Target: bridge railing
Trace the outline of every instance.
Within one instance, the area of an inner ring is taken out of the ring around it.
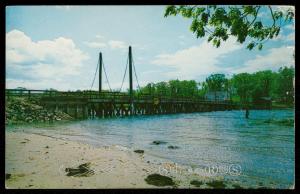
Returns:
[[[88,91],[67,91],[45,90],[36,90],[16,89],[6,89],[4,94],[8,97],[13,96],[28,97],[32,98],[37,97],[47,97],[51,98],[60,97],[66,97],[66,98],[70,97],[94,99],[99,99],[120,100],[130,100],[130,96],[128,93],[120,92],[114,92],[104,91],[100,92],[87,90]],[[157,100],[160,102],[168,101],[166,102],[183,102],[187,103],[191,102],[208,103],[214,103],[214,104],[218,103],[222,104],[227,103],[233,104],[229,101],[210,101],[202,99],[198,97],[191,97],[171,96],[154,95],[146,94],[139,94],[134,96],[134,99],[137,100],[152,101]]]

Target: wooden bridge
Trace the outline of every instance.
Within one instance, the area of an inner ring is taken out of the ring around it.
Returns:
[[[127,63],[120,92],[107,92],[102,90],[102,68],[104,68],[102,56],[100,52],[98,61],[99,69],[99,91],[91,91],[69,92],[45,90],[33,90],[11,89],[6,89],[6,97],[8,98],[14,96],[24,96],[30,98],[39,98],[40,104],[49,110],[60,110],[78,119],[92,117],[108,117],[136,115],[170,114],[175,113],[188,113],[199,112],[231,110],[238,106],[230,102],[219,101],[206,101],[195,97],[187,98],[175,96],[170,97],[140,94],[134,94],[132,74],[132,54],[131,47],[129,47],[128,63],[129,67],[129,93],[121,92],[127,68]],[[104,69],[107,81],[108,82],[106,73]],[[95,76],[93,82],[94,84]]]
[[[39,99],[40,104],[50,111],[59,110],[64,112],[75,118],[81,119],[91,117],[97,117],[101,118],[106,117],[113,117],[135,115],[173,114],[176,113],[185,113],[232,110],[237,106],[231,102],[213,101],[207,101],[195,98],[172,97],[168,97],[149,95],[138,95],[131,97],[129,93],[113,92],[103,92],[93,91],[71,92],[53,91],[41,90],[28,90],[6,89],[6,97],[9,98],[15,96]]]

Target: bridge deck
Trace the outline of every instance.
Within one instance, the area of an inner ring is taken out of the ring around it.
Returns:
[[[40,98],[39,102],[48,109],[53,110],[60,110],[67,113],[76,118],[82,118],[98,116],[99,117],[108,117],[128,115],[164,114],[181,113],[204,112],[222,110],[231,110],[237,106],[231,102],[217,101],[210,101],[204,100],[198,97],[192,97],[166,96],[160,96],[136,94],[131,98],[128,93],[112,92],[83,91],[73,92],[58,91],[36,90],[28,90],[6,89],[6,97],[9,98],[13,96],[24,96],[30,98]]]

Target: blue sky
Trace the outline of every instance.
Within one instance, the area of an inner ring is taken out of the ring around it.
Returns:
[[[102,52],[103,57],[110,83],[113,89],[120,89],[128,52],[128,46],[131,45],[133,50],[133,56],[138,78],[141,86],[151,82],[167,81],[171,79],[194,79],[198,81],[203,81],[209,75],[213,73],[223,73],[229,76],[235,73],[246,72],[253,72],[268,69],[275,70],[284,65],[289,66],[294,65],[293,53],[295,44],[295,28],[293,23],[285,23],[277,39],[266,42],[262,51],[255,50],[251,51],[245,49],[246,44],[238,44],[235,38],[230,38],[218,48],[214,48],[205,38],[197,39],[189,29],[192,20],[179,16],[163,18],[165,6],[7,6],[6,11],[6,88],[25,87],[31,89],[41,89],[54,88],[62,90],[90,89],[98,59],[98,53]],[[268,18],[268,9],[259,16],[263,18]],[[123,89],[128,88],[128,74],[126,78]],[[93,89],[98,89],[98,80],[96,79]],[[103,89],[109,89],[104,78]],[[275,9],[287,9],[281,6]],[[134,79],[134,88],[137,83]]]

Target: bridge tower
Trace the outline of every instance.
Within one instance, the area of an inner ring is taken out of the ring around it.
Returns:
[[[129,57],[128,55],[129,59],[129,86],[130,102],[130,114],[133,114],[134,109],[133,100],[133,87],[132,72],[132,49],[130,45],[129,47]]]
[[[102,54],[100,51],[99,56],[99,93],[102,92],[102,64],[103,66],[102,62],[103,64],[102,58]]]
[[[130,94],[130,98],[132,99],[133,95],[133,88],[132,73],[132,49],[130,45],[129,47],[129,86],[130,92],[129,90]]]

